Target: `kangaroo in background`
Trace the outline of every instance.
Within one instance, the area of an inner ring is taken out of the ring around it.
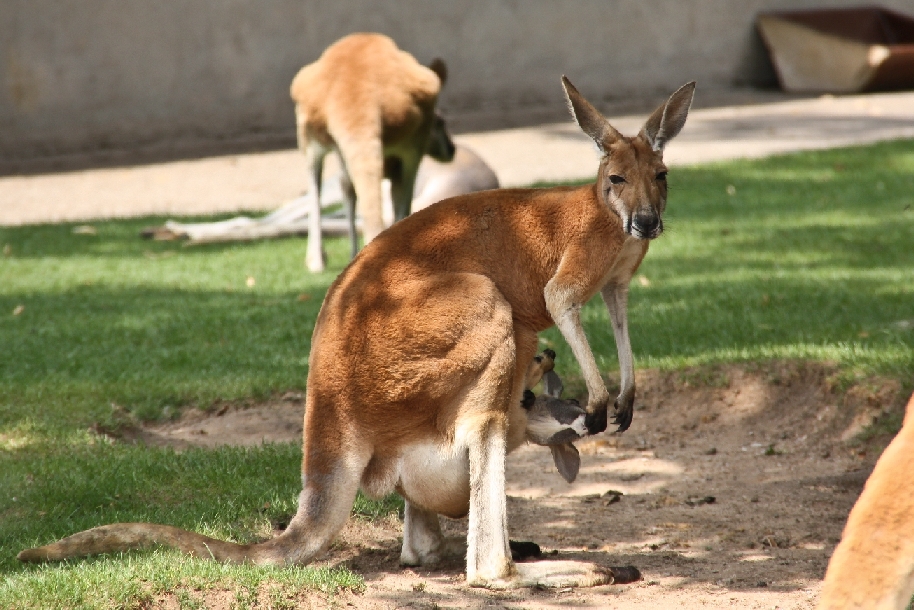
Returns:
[[[453,158],[450,162],[440,162],[431,157],[424,157],[420,165],[415,184],[415,195],[412,202],[412,213],[422,209],[440,200],[477,191],[500,188],[499,181],[494,171],[471,149],[463,145],[457,144]]]
[[[903,610],[908,607],[914,594],[914,482],[911,477],[914,472],[914,394],[908,402],[902,428],[883,453],[865,484],[864,490],[851,511],[841,539],[829,562],[818,608],[822,610]]]
[[[313,194],[313,207],[310,212],[306,264],[311,272],[320,272],[326,267],[320,225],[320,189],[324,156],[333,149],[339,153],[347,179],[344,190],[353,258],[359,249],[354,223],[356,199],[362,212],[364,241],[368,243],[383,230],[381,180],[390,178],[395,221],[409,215],[416,175],[421,158],[426,153],[439,160],[448,161],[454,156],[454,149],[443,120],[435,111],[438,95],[446,79],[446,65],[438,58],[427,68],[419,64],[412,55],[399,49],[390,37],[372,33],[358,33],[344,37],[326,49],[318,60],[302,68],[291,82],[290,94],[295,104],[297,143],[308,159],[308,190]]]
[[[302,490],[296,514],[283,534],[260,544],[238,545],[164,525],[120,524],[101,526],[19,554],[20,561],[38,561],[122,550],[156,542],[216,560],[265,564],[307,564],[326,549],[347,520],[359,487],[374,498],[395,490],[405,498],[402,564],[432,566],[453,550],[442,535],[438,515],[469,517],[466,553],[466,578],[470,585],[498,588],[528,586],[586,586],[613,582],[613,570],[583,561],[513,562],[509,548],[505,486],[505,455],[527,439],[528,418],[522,399],[541,331],[556,324],[579,362],[589,393],[583,421],[587,434],[605,430],[610,398],[581,325],[580,307],[600,291],[614,327],[622,374],[622,390],[615,402],[614,420],[622,431],[631,425],[635,387],[627,321],[628,284],[653,239],[662,234],[667,189],[662,150],[684,126],[694,93],[694,82],[680,88],[648,118],[637,137],[624,137],[563,77],[563,85],[575,120],[603,152],[595,183],[585,186],[484,191],[443,200],[394,224],[371,241],[330,286],[315,324],[309,361],[303,434]]]
[[[441,162],[428,155],[422,158],[417,173],[414,188],[414,195],[411,205],[411,213],[423,209],[443,199],[483,190],[492,190],[500,187],[499,180],[493,169],[477,154],[465,145],[455,144],[455,151],[451,161]],[[383,219],[386,226],[390,226],[395,221],[390,180],[384,180],[382,192]],[[340,175],[341,191],[349,187],[345,175]]]

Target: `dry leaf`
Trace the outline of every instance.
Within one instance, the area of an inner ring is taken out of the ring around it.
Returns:
[[[12,312],[12,316],[17,316],[24,312],[24,305],[21,304],[16,306]]]
[[[651,282],[650,281],[646,276],[640,275],[642,276],[638,276],[638,281],[641,286],[646,287],[650,286]]]
[[[252,276],[248,276],[246,280],[246,286],[250,288],[255,286],[256,282],[255,278]]]
[[[82,235],[96,235],[97,231],[95,227],[90,225],[81,225],[73,228],[72,231],[73,234]]]
[[[302,293],[298,295],[297,300],[300,302],[307,301],[311,299],[311,295],[306,293]]]

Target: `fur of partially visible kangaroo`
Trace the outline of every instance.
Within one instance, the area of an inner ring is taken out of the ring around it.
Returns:
[[[419,162],[426,153],[439,160],[448,161],[454,156],[454,148],[441,117],[436,112],[437,99],[447,73],[444,62],[436,58],[428,68],[420,65],[412,55],[399,49],[390,37],[372,33],[358,33],[344,37],[326,49],[318,60],[302,68],[291,82],[290,94],[295,104],[298,146],[308,159],[308,191],[313,194],[313,207],[310,213],[306,266],[313,272],[323,271],[325,263],[320,224],[320,191],[324,157],[333,149],[340,154],[346,186],[344,190],[353,258],[359,249],[354,221],[356,200],[363,220],[363,238],[367,244],[385,228],[382,213],[382,178],[390,178],[395,220],[400,220],[409,214]]]
[[[615,421],[623,431],[631,424],[635,389],[626,311],[628,284],[653,239],[662,233],[667,190],[662,148],[683,128],[693,96],[694,82],[683,86],[652,114],[636,137],[624,137],[563,77],[566,95],[577,123],[603,153],[595,183],[583,186],[485,191],[441,201],[398,222],[367,245],[329,288],[312,336],[303,437],[302,489],[297,513],[282,535],[260,544],[239,545],[166,526],[133,523],[102,526],[18,555],[22,561],[37,561],[121,550],[156,542],[216,560],[265,564],[306,564],[326,549],[347,519],[359,487],[375,498],[395,490],[405,498],[402,564],[432,566],[453,549],[440,530],[438,515],[460,517],[469,514],[465,574],[470,585],[491,587],[596,585],[613,581],[612,570],[591,563],[572,561],[513,562],[509,550],[505,487],[505,455],[525,441],[527,416],[521,400],[540,331],[557,324],[581,367],[588,390],[586,428],[591,434],[605,430],[610,398],[581,325],[580,307],[599,291],[607,304],[620,356],[622,390],[615,402]]]
[[[828,564],[818,608],[822,610],[903,610],[909,607],[914,593],[914,483],[911,478],[914,471],[914,394],[908,402],[902,428],[879,458],[848,518],[842,537]]]

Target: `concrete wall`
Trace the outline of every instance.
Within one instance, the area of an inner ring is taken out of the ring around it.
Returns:
[[[429,0],[0,0],[0,167],[14,168],[30,159],[146,148],[176,151],[196,145],[231,146],[246,141],[268,146],[293,143],[293,114],[287,86],[300,66],[317,58],[325,46],[352,31],[383,31],[425,63],[436,55],[447,59],[451,75],[441,106],[456,118],[495,116],[503,120],[540,108],[562,108],[559,74],[566,73],[585,94],[602,102],[666,92],[693,78],[704,89],[773,84],[773,74],[752,25],[755,14],[763,9],[859,5],[857,0]],[[883,5],[914,13],[914,0],[885,0]]]

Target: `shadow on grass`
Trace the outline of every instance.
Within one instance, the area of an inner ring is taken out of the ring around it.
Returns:
[[[58,294],[7,294],[3,300],[26,303],[22,315],[0,317],[0,330],[11,348],[0,352],[0,366],[6,390],[0,391],[0,400],[13,402],[0,419],[6,425],[18,415],[38,418],[53,414],[36,412],[31,408],[42,394],[73,397],[84,390],[108,404],[111,400],[131,409],[143,408],[142,417],[157,417],[166,405],[178,405],[249,396],[266,396],[273,392],[304,388],[311,334],[326,286],[308,292],[304,300],[298,292],[269,294],[151,288],[76,287]],[[16,407],[21,401],[24,412]]]
[[[163,225],[165,221],[176,217],[142,217],[112,221],[100,220],[96,221],[38,224],[13,227],[0,227],[0,244],[9,244],[11,249],[9,255],[16,259],[59,257],[116,258],[137,258],[177,251],[184,256],[208,255],[216,252],[254,247],[279,241],[287,241],[297,246],[303,258],[306,245],[306,237],[205,244],[190,246],[185,240],[159,241],[141,238],[140,233],[146,227]],[[245,215],[254,218],[264,216],[262,212],[241,213],[237,214],[179,218],[182,223],[211,222]],[[82,227],[91,227],[91,233],[78,233]]]
[[[26,547],[47,542],[103,523],[149,521],[193,529],[210,524],[209,535],[250,543],[253,530],[268,528],[271,520],[295,512],[300,488],[301,447],[296,444],[270,444],[247,448],[190,449],[177,453],[170,449],[111,443],[97,437],[86,442],[74,442],[55,448],[37,446],[19,453],[15,463],[7,465],[19,476],[6,487],[8,495],[0,501],[0,571],[19,571],[25,567],[15,560],[16,553]]]

